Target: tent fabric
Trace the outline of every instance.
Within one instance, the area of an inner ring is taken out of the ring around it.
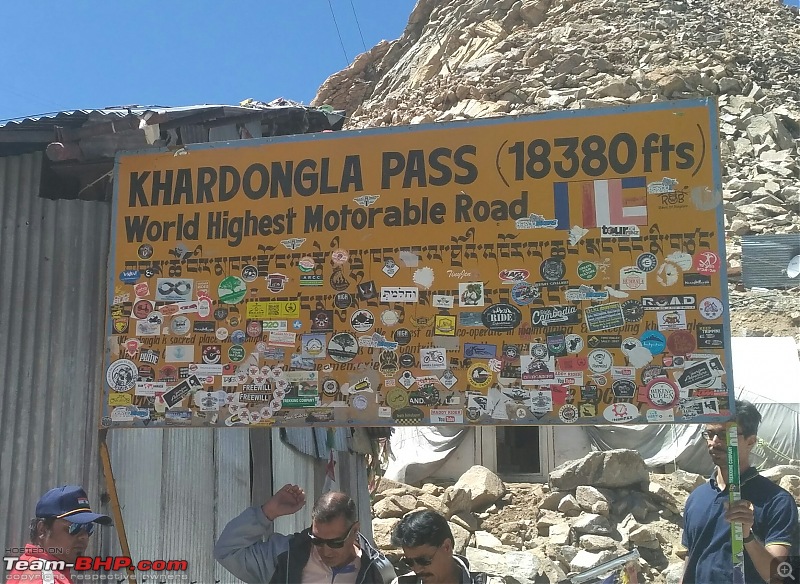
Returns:
[[[470,428],[459,428],[446,426],[434,427],[409,427],[402,426],[394,428],[391,438],[391,455],[384,476],[392,480],[407,484],[414,484],[422,481],[436,471],[456,449],[460,445]]]
[[[737,398],[752,402],[763,416],[759,432],[759,442],[751,453],[751,463],[761,468],[794,463],[800,458],[800,365],[794,337],[732,337],[732,378]],[[618,448],[630,448],[640,451],[648,466],[658,466],[669,463],[677,463],[678,468],[692,472],[707,474],[713,469],[698,425],[673,426],[636,425],[611,427],[603,426],[585,428],[593,447],[602,450]]]

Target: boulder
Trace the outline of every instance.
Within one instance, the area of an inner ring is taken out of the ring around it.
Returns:
[[[561,490],[572,490],[581,485],[600,487],[619,487],[645,484],[649,483],[649,474],[646,465],[638,452],[631,450],[620,449],[601,452],[593,452],[576,461],[570,461],[561,465],[550,473],[549,480],[551,487]]]
[[[458,511],[467,510],[475,510],[484,509],[502,497],[506,491],[505,486],[501,479],[494,473],[488,469],[479,465],[475,465],[465,472],[456,483],[453,488],[455,490],[461,489],[465,491],[469,494],[471,501],[471,509],[457,509]]]

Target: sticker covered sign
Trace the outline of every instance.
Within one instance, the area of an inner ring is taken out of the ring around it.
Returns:
[[[712,101],[696,100],[400,128],[187,146],[179,157],[168,151],[121,154],[115,169],[113,244],[109,271],[103,425],[141,427],[447,424],[564,424],[696,422],[726,415],[731,405],[730,345],[716,110]],[[122,402],[144,415],[113,415]]]

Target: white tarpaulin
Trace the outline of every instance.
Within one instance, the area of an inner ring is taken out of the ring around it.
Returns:
[[[795,340],[791,337],[733,337],[732,342],[733,381],[737,398],[753,402],[762,415],[762,422],[759,431],[759,442],[752,452],[751,461],[758,466],[767,467],[800,459],[800,364]],[[698,426],[665,426],[638,425],[585,428],[593,445],[602,450],[617,448],[631,448],[639,451],[649,466],[658,466],[675,462],[680,469],[706,474],[713,468]]]

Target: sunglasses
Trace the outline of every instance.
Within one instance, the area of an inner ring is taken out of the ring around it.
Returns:
[[[354,522],[350,527],[344,536],[340,538],[330,539],[321,538],[312,534],[309,527],[309,537],[313,545],[319,547],[325,545],[333,549],[341,549],[349,538],[355,524]]]
[[[73,536],[77,535],[83,531],[85,531],[89,537],[91,536],[94,530],[94,523],[70,523],[68,530],[69,535]]]
[[[432,563],[433,559],[441,548],[441,544],[430,557],[424,557],[424,556],[413,558],[404,556],[402,560],[409,568],[413,568],[415,564],[421,567],[427,567]]]

